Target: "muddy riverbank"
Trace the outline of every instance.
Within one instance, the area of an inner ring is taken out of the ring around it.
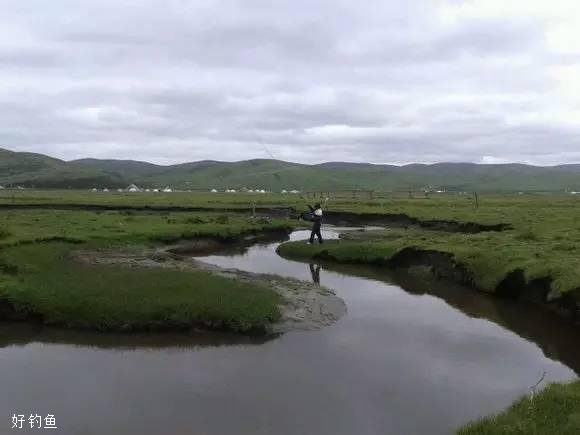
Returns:
[[[572,325],[580,326],[580,289],[576,289],[562,293],[553,290],[551,284],[553,279],[549,276],[532,279],[527,279],[522,269],[517,269],[509,273],[492,289],[484,289],[478,286],[471,270],[464,264],[456,259],[452,253],[429,249],[423,249],[411,246],[402,248],[386,258],[369,252],[359,258],[355,255],[351,256],[336,256],[331,249],[320,248],[310,256],[302,252],[295,252],[282,246],[278,250],[278,254],[290,259],[305,261],[321,261],[348,264],[366,264],[393,270],[403,270],[409,273],[419,273],[427,275],[435,279],[461,285],[474,290],[492,295],[496,297],[513,299],[525,304],[533,304],[559,317]]]
[[[74,252],[75,258],[87,264],[105,264],[136,268],[166,268],[180,270],[203,270],[222,277],[253,285],[265,286],[274,290],[283,299],[280,308],[280,319],[266,328],[265,334],[276,334],[300,330],[316,330],[333,324],[346,314],[346,305],[332,290],[312,283],[281,277],[276,275],[251,273],[231,268],[227,269],[198,261],[191,255],[198,255],[223,252],[226,248],[238,250],[244,249],[244,245],[219,242],[214,244],[203,239],[192,240],[161,249],[149,249],[145,248],[126,250],[78,250]],[[254,244],[246,239],[248,245]],[[257,238],[263,241],[267,238]]]

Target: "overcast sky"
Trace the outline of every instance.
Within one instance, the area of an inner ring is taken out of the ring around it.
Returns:
[[[468,161],[489,163],[514,161],[545,165],[580,162],[580,5],[577,0],[367,0],[363,1],[321,0],[0,0],[0,146],[11,150],[40,152],[68,160],[83,157],[138,159],[164,164],[206,159],[231,160],[274,157],[278,159],[308,163],[343,161],[404,164],[411,162]]]

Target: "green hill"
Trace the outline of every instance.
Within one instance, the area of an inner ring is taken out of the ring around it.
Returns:
[[[236,162],[204,161],[166,166],[130,160],[113,160],[83,159],[68,162],[39,154],[14,152],[0,149],[0,185],[45,188],[113,188],[124,187],[131,183],[150,188],[169,186],[178,189],[220,189],[235,188],[263,189],[277,191],[284,189],[313,190],[370,189],[382,191],[397,191],[416,190],[428,186],[432,188],[459,191],[501,192],[506,191],[549,191],[580,190],[580,165],[566,165],[551,167],[541,167],[519,164],[487,165],[464,163],[413,164],[401,166],[338,162],[308,165],[265,159],[258,159]]]

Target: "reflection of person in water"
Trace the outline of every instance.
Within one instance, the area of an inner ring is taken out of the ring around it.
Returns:
[[[318,285],[320,284],[320,272],[321,266],[310,263],[309,266],[313,282]]]

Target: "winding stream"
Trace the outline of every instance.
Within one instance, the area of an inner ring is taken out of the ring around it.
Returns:
[[[531,307],[514,306],[511,302],[493,299],[462,288],[418,281],[406,275],[397,276],[366,267],[312,265],[281,259],[275,252],[278,242],[218,256],[202,257],[202,261],[225,267],[276,274],[306,280],[318,280],[345,300],[349,311],[336,325],[319,331],[289,333],[270,340],[209,333],[187,335],[104,335],[41,329],[33,326],[2,324],[0,330],[0,433],[10,432],[12,414],[54,414],[61,433],[80,434],[329,434],[448,434],[467,421],[505,408],[517,397],[527,392],[545,369],[549,381],[573,380],[580,369],[580,352],[576,350],[580,332]],[[307,238],[309,232],[297,231],[290,237],[295,240]],[[337,237],[337,229],[326,229],[325,237]],[[14,433],[31,433],[39,430],[23,429]]]

